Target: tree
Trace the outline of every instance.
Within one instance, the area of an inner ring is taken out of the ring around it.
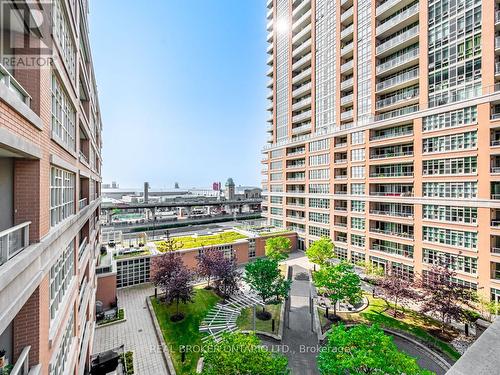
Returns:
[[[376,265],[371,262],[365,261],[367,262],[360,262],[358,265],[363,268],[363,271],[366,276],[366,281],[370,282],[375,284],[378,283],[381,278],[385,276],[385,271],[383,267]]]
[[[343,300],[347,300],[352,304],[359,302],[362,297],[361,281],[359,276],[355,273],[353,264],[343,262],[332,266],[323,267],[318,271],[313,274],[314,284],[329,297],[332,302],[334,307],[334,316],[336,316],[336,306],[339,301]]]
[[[380,279],[378,286],[383,297],[387,300],[391,300],[394,304],[394,317],[397,317],[398,303],[405,307],[410,301],[419,299],[419,294],[413,287],[413,283],[409,279],[404,277],[396,272],[393,271]]]
[[[306,251],[306,254],[309,260],[310,261],[321,266],[327,265],[329,260],[334,257],[334,246],[330,238],[326,237],[322,237],[322,238],[313,242]]]
[[[197,272],[199,276],[207,278],[207,289],[210,288],[210,283],[211,279],[215,274],[217,268],[224,260],[224,256],[223,252],[215,248],[208,248],[203,250],[196,258],[198,263],[198,267]]]
[[[291,240],[286,237],[274,237],[266,240],[265,249],[266,256],[271,259],[279,261],[286,259],[291,248]]]
[[[238,374],[253,375],[288,375],[290,372],[288,368],[288,359],[282,354],[273,353],[262,347],[260,341],[255,334],[231,333],[224,333],[220,341],[216,342],[212,339],[204,348],[203,354],[204,360],[204,365],[202,375]]]
[[[421,279],[419,284],[423,290],[423,303],[420,310],[425,313],[433,313],[439,316],[441,323],[441,330],[444,332],[445,324],[452,319],[463,322],[468,320],[468,316],[466,307],[474,308],[474,303],[477,299],[477,295],[469,289],[455,282],[456,272],[447,267],[439,265],[434,265]]]
[[[236,259],[227,259],[222,256],[222,260],[215,263],[214,268],[214,275],[216,278],[215,284],[217,293],[225,299],[236,292],[238,290],[241,277],[241,273],[238,271]]]
[[[429,375],[433,373],[420,368],[415,359],[404,353],[399,351],[391,336],[386,335],[377,325],[370,326],[360,325],[347,329],[342,325],[332,327],[327,336],[327,343],[321,350],[317,358],[318,368],[322,375],[366,374],[387,375]]]
[[[265,306],[266,302],[275,297],[277,302],[287,297],[291,286],[291,281],[284,278],[279,269],[277,260],[264,258],[262,259],[258,259],[246,265],[244,279],[255,293],[260,296],[264,304],[262,314],[259,314],[259,318],[264,319],[269,319],[271,314],[267,313],[266,315]]]
[[[173,253],[167,253],[153,258],[151,265],[151,280],[154,285],[164,291],[164,299],[165,303],[170,304],[176,301],[176,314],[169,318],[173,321],[179,321],[183,319],[184,315],[179,312],[179,302],[187,303],[192,301],[194,291],[192,286],[193,278],[193,274],[190,270],[186,268],[180,256]]]

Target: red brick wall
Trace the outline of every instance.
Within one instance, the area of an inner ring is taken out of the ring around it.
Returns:
[[[101,276],[97,278],[97,284],[96,301],[102,301],[104,309],[110,308],[111,304],[115,303],[116,299],[116,274],[109,274],[111,275]]]

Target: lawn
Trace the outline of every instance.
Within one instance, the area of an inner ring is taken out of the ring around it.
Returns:
[[[238,240],[247,238],[248,237],[237,232],[232,231],[228,231],[217,234],[201,236],[194,237],[194,236],[173,237],[178,246],[178,250],[196,248],[204,246],[210,246],[224,244],[228,243],[232,243]],[[159,251],[164,252],[165,250],[165,241],[159,241],[155,243]]]
[[[202,335],[199,331],[199,325],[208,312],[220,299],[213,291],[202,289],[197,289],[192,303],[180,304],[179,311],[183,312],[185,317],[182,321],[174,323],[170,321],[170,316],[176,312],[176,305],[174,304],[168,306],[151,297],[152,304],[164,337],[173,360],[175,369],[178,374],[190,374],[194,372],[200,355],[199,351],[187,352],[185,364],[181,363],[180,345],[201,346],[201,339]]]
[[[114,259],[124,259],[132,257],[137,257],[141,256],[150,255],[151,254],[149,249],[148,248],[144,248],[142,249],[138,249],[137,251],[126,253],[128,254],[116,255],[115,254]]]
[[[404,318],[396,319],[387,313],[388,305],[383,299],[378,298],[374,298],[370,295],[366,295],[369,300],[369,305],[366,309],[359,313],[337,313],[344,321],[356,323],[360,322],[369,323],[378,323],[380,326],[408,332],[424,341],[433,345],[456,361],[461,355],[448,343],[436,337],[430,332],[438,332],[440,329],[440,323],[435,320],[417,312],[410,310],[406,310]],[[322,326],[325,327],[329,322],[324,315],[324,309],[318,309]],[[456,335],[456,331],[449,330],[445,333],[450,337]],[[329,314],[333,314],[332,310]]]
[[[261,320],[256,318],[256,330],[271,333],[277,334],[279,329],[280,319],[281,303],[279,304],[271,305],[266,305],[266,310],[272,314],[272,318],[266,321]],[[253,308],[246,308],[241,311],[241,314],[238,318],[236,322],[237,325],[240,330],[253,330]],[[274,333],[272,330],[272,319],[275,319],[275,328]],[[261,309],[261,307],[257,306],[256,309]]]

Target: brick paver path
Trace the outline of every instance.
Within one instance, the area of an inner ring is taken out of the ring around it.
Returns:
[[[124,308],[127,321],[123,323],[96,329],[95,334],[93,352],[97,353],[118,347],[123,344],[126,352],[130,350],[134,352],[134,366],[135,374],[142,375],[168,375],[169,373],[166,367],[158,340],[156,335],[151,317],[146,304],[146,297],[154,294],[154,289],[148,284],[140,286],[122,289],[118,290],[118,299],[120,307]]]

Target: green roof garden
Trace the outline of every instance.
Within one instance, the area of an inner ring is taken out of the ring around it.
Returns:
[[[193,249],[191,248],[208,247],[218,245],[233,243],[239,240],[247,238],[247,236],[234,231],[228,231],[210,235],[196,236],[192,236],[172,237],[171,239],[175,240],[176,245],[176,250]],[[155,242],[158,251],[162,252],[166,252],[165,245],[165,241],[159,241]]]

